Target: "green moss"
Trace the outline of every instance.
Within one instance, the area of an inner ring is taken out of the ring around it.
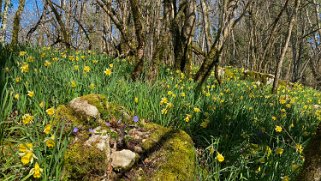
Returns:
[[[106,163],[101,160],[106,160],[106,154],[102,153],[100,150],[95,147],[91,147],[83,146],[82,143],[74,143],[76,144],[71,145],[67,151],[65,152],[64,159],[65,162],[64,167],[62,178],[65,180],[99,180],[99,177],[103,176],[106,170]]]
[[[152,123],[146,123],[148,124],[144,124],[144,128],[151,132],[152,133],[149,137],[149,138],[144,141],[143,140],[142,146],[143,150],[148,150],[155,146],[170,130],[169,128],[166,128],[156,124]]]
[[[77,127],[83,129],[87,129],[95,127],[97,127],[100,125],[98,121],[94,119],[89,119],[81,115],[77,114],[69,107],[64,105],[60,105],[59,107],[58,105],[53,123],[53,125],[58,126],[62,126],[60,125],[64,124],[65,130],[65,132],[70,132],[73,127]]]
[[[107,109],[110,115],[109,117],[111,117],[111,116],[122,120],[125,123],[130,123],[132,119],[132,116],[130,112],[123,107],[113,103],[108,102],[107,105]]]
[[[61,105],[57,107],[55,117],[53,123],[53,125],[59,125],[64,124],[65,126],[65,131],[68,132],[69,132],[71,128],[75,125],[78,125],[82,122],[75,116],[74,115],[74,111],[70,108],[64,105]]]
[[[163,180],[165,177],[167,181],[168,180],[183,181],[195,180],[196,158],[196,153],[191,139],[184,131],[180,131],[172,134],[170,137],[163,145],[160,150],[150,157],[158,158],[159,157],[164,157],[164,160],[157,162],[156,169],[153,173],[146,178],[146,180]],[[154,158],[149,158],[152,159]]]

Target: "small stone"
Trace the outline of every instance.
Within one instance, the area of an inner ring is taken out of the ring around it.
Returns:
[[[77,113],[84,114],[86,116],[94,118],[99,118],[100,116],[99,110],[98,110],[96,106],[89,104],[88,101],[84,100],[83,100],[80,98],[76,98],[71,101],[70,100],[69,106]]]
[[[109,139],[108,135],[93,135],[83,144],[86,146],[94,146],[100,150],[103,151],[109,149]]]
[[[111,163],[112,167],[117,170],[127,170],[131,168],[134,164],[136,160],[137,156],[136,153],[133,152],[129,150],[125,149],[122,149],[124,150],[112,152],[111,157],[112,162]]]

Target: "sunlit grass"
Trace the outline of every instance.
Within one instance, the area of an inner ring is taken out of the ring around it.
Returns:
[[[160,124],[187,131],[192,137],[199,151],[198,160],[198,179],[203,180],[279,180],[294,177],[303,162],[302,149],[313,132],[321,118],[321,110],[314,105],[321,104],[321,93],[309,88],[305,88],[297,83],[291,90],[281,86],[277,95],[270,95],[271,86],[262,86],[246,80],[242,80],[242,69],[226,68],[224,82],[221,87],[216,84],[212,75],[200,92],[195,92],[196,85],[193,80],[182,73],[161,67],[160,74],[154,83],[142,81],[132,82],[129,77],[132,69],[132,63],[124,59],[112,59],[104,55],[98,55],[91,52],[61,52],[49,48],[31,49],[21,52],[14,56],[14,60],[4,68],[7,84],[1,96],[0,138],[2,152],[10,153],[12,157],[1,158],[0,178],[8,180],[20,180],[34,177],[34,173],[30,172],[37,162],[42,170],[41,175],[42,180],[60,180],[63,154],[69,139],[61,134],[61,126],[56,130],[51,130],[49,134],[44,133],[44,129],[52,120],[52,116],[47,109],[55,109],[58,105],[66,103],[78,96],[93,93],[105,94],[109,100],[124,106],[131,110],[134,114]],[[33,161],[23,166],[19,153],[18,144],[33,143],[32,153],[36,156]],[[46,142],[54,134],[54,148],[48,147]],[[22,119],[27,114],[34,118],[25,125]]]

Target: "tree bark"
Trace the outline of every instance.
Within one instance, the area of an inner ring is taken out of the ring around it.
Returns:
[[[19,0],[19,5],[17,11],[16,11],[13,23],[12,37],[11,46],[17,46],[19,37],[20,23],[21,15],[23,12],[25,5],[25,0]]]
[[[142,15],[139,8],[138,0],[130,0],[131,8],[134,22],[135,28],[135,32],[138,46],[137,44],[137,46],[135,54],[136,57],[138,62],[135,67],[133,72],[132,73],[132,78],[133,80],[137,80],[139,78],[143,71],[144,66],[144,62],[143,58],[144,58],[145,39],[143,29],[142,19]]]
[[[201,0],[201,4],[203,19],[203,23],[204,33],[206,44],[206,52],[209,52],[212,42],[211,32],[210,27],[209,14],[208,9],[208,5],[206,1],[207,0]]]
[[[10,0],[5,0],[4,7],[3,15],[2,18],[2,22],[0,34],[0,43],[4,44],[5,43],[6,35],[7,25],[8,13],[10,2]]]
[[[174,68],[183,72],[188,72],[188,70],[186,71],[186,67],[189,67],[191,63],[191,55],[192,51],[191,46],[192,38],[194,34],[195,28],[195,14],[196,4],[195,0],[185,0],[180,2],[178,11],[174,11],[175,16],[174,17],[171,22],[172,23],[171,28],[172,26],[171,31],[173,36],[174,56]],[[176,5],[176,2],[172,2],[175,3]],[[171,6],[175,7],[174,5]]]

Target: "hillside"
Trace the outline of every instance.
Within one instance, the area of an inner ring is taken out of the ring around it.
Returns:
[[[22,164],[24,156],[19,156],[18,145],[24,143],[33,143],[34,159],[43,170],[41,180],[56,180],[61,176],[62,160],[68,138],[59,137],[58,130],[48,135],[43,133],[53,119],[54,113],[58,105],[64,104],[76,97],[93,93],[105,95],[110,102],[114,102],[125,107],[139,117],[168,127],[185,130],[192,138],[197,149],[197,173],[195,180],[288,180],[296,176],[304,160],[303,151],[321,119],[321,93],[311,88],[304,87],[296,83],[292,87],[280,86],[277,94],[270,94],[271,86],[260,85],[255,81],[243,80],[243,70],[230,67],[226,67],[222,86],[217,84],[212,73],[200,92],[195,91],[196,83],[187,75],[164,68],[160,69],[159,74],[154,82],[143,80],[134,82],[128,77],[133,67],[131,61],[124,59],[112,59],[105,55],[78,51],[68,53],[45,47],[40,49],[30,48],[14,56],[12,64],[5,67],[5,79],[7,83],[1,98],[1,105],[4,115],[0,119],[1,133],[0,137],[1,145],[0,151],[5,156],[0,158],[0,180],[23,180],[31,177],[30,170],[34,168],[33,164]],[[47,141],[54,134],[56,139],[53,147],[48,147]]]

